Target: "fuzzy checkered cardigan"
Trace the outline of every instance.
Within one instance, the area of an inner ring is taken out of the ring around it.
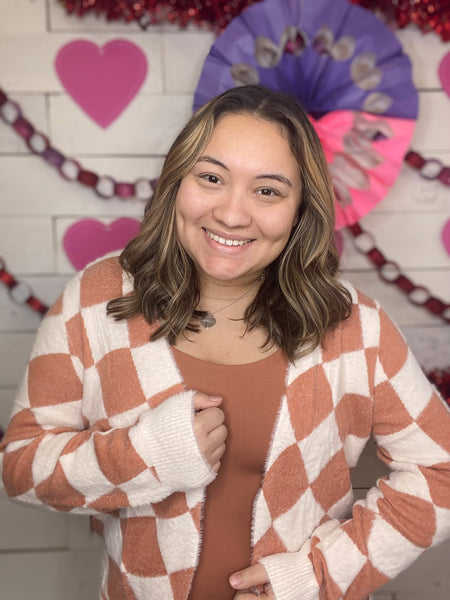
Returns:
[[[186,600],[199,555],[202,507],[205,488],[215,477],[197,448],[192,426],[192,391],[186,390],[166,340],[148,343],[151,328],[141,317],[118,323],[105,316],[106,301],[130,291],[132,285],[113,257],[93,264],[73,279],[42,323],[3,445],[4,455],[3,476],[7,494],[16,499],[69,512],[93,515],[96,528],[106,539],[106,562],[100,598],[111,600]],[[266,567],[277,600],[358,600],[400,572],[425,550],[450,535],[450,414],[421,371],[396,328],[377,304],[349,286],[354,302],[351,316],[327,336],[325,344],[288,368],[286,393],[280,404],[262,484],[254,503],[252,536],[253,562],[259,561]],[[365,500],[353,503],[350,475],[371,433],[377,439],[379,457],[393,469],[391,475],[378,481]]]

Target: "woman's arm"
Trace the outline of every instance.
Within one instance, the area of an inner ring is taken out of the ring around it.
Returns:
[[[90,426],[83,411],[84,382],[90,363],[83,348],[82,319],[78,318],[80,302],[79,278],[75,278],[66,289],[63,296],[45,318],[39,330],[23,382],[16,399],[12,418],[1,447],[3,454],[3,478],[6,491],[11,497],[31,503],[43,503],[57,509],[83,513],[110,511],[130,506],[139,506],[160,501],[174,492],[203,487],[214,479],[215,473],[200,450],[194,426],[196,418],[194,392],[186,391],[181,383],[169,391],[165,400],[152,409],[144,404],[127,427],[114,427],[106,418],[96,420],[94,426]],[[99,385],[97,391],[89,390],[94,403],[102,396]]]
[[[340,597],[349,600],[360,600],[405,569],[427,549],[450,536],[450,412],[446,404],[435,392],[407,347],[402,337],[382,310],[379,317],[380,339],[377,359],[373,375],[373,434],[378,444],[378,454],[388,465],[392,471],[388,477],[381,478],[368,493],[366,499],[354,503],[352,518],[343,522],[336,519],[328,520],[319,526],[298,552],[285,553],[264,557],[258,562],[265,567],[276,600],[329,600]],[[242,579],[240,590],[255,584],[255,576],[260,578],[261,573],[250,567],[240,572]]]

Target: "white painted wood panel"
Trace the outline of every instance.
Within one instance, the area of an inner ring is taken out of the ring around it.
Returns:
[[[2,332],[0,336],[0,386],[5,387],[16,387],[22,380],[26,366],[30,356],[32,347],[35,337],[35,332],[25,333],[27,332],[18,332],[14,333],[6,332]]]
[[[89,517],[85,516],[68,514],[67,518],[69,547],[73,550],[89,549],[104,550],[104,545],[103,539],[91,529]]]
[[[396,211],[413,212],[416,216],[418,212],[440,211],[444,211],[447,215],[450,211],[450,187],[443,185],[439,180],[427,180],[422,177],[417,170],[410,167],[404,163],[397,179],[387,194],[375,208],[374,211],[379,212],[387,212]],[[431,155],[423,153],[423,158],[427,160],[432,159],[437,159],[444,165],[450,167],[450,152],[443,152],[439,151]]]
[[[437,368],[444,369],[448,369],[450,364],[450,327],[440,322],[432,327],[410,326],[403,326],[402,331],[409,346],[421,365],[426,370],[432,370]]]
[[[11,501],[4,492],[0,492],[0,523],[2,534],[0,538],[0,552],[9,549],[15,551],[37,549],[42,550],[67,548],[69,541],[67,515],[61,512],[53,511],[40,507],[28,506]]]
[[[419,100],[419,115],[416,124],[411,147],[421,152],[433,154],[442,151],[447,151],[450,145],[450,98],[441,90],[420,93]]]
[[[378,478],[383,476],[390,472],[386,466],[376,455],[376,444],[371,438],[367,444],[359,461],[352,474],[352,484],[354,488],[363,489],[369,488],[375,485]]]
[[[57,93],[66,93],[54,69],[54,61],[59,50],[68,43],[80,39],[91,41],[100,47],[115,39],[125,39],[139,46],[146,56],[148,63],[148,70],[146,78],[139,93],[157,93],[162,91],[162,81],[160,47],[160,38],[158,34],[144,33],[131,36],[127,33],[122,33],[118,35],[106,33],[97,33],[93,36],[85,33],[75,37],[70,34],[53,33],[45,36],[42,31],[32,32],[28,31],[17,33],[13,30],[3,33],[0,37],[0,48],[2,79],[2,85],[5,89],[17,92],[35,90]]]
[[[161,155],[166,153],[178,132],[192,114],[191,106],[192,100],[190,95],[153,95],[139,94],[122,114],[105,131],[75,106],[73,101],[65,95],[50,97],[51,116],[51,125],[53,133],[53,144],[66,154],[129,154],[133,155],[146,154]]]
[[[421,556],[413,565],[403,572],[393,581],[386,584],[382,589],[388,591],[397,591],[397,600],[442,600],[447,600],[450,596],[450,570],[447,568],[450,563],[450,540],[431,549]],[[403,594],[398,594],[400,590]]]
[[[25,217],[20,219],[13,217],[3,217],[0,221],[0,253],[4,258],[9,269],[14,272],[43,273],[50,273],[54,268],[54,258],[52,224],[51,219],[47,217]],[[13,198],[9,201],[14,202]]]
[[[448,44],[444,44],[438,36],[431,33],[423,36],[417,27],[411,26],[406,28],[397,30],[396,35],[403,47],[404,52],[409,56],[413,67],[413,80],[416,87],[420,89],[432,89],[441,88],[441,84],[438,74],[438,67],[442,59],[448,51]]]
[[[37,32],[44,33],[46,28],[46,2],[36,2],[33,0],[14,0],[14,9],[10,11],[3,1],[2,12],[2,17],[0,20],[0,31],[2,35],[6,32],[11,33],[18,36],[32,32]]]
[[[162,37],[163,43],[164,71],[166,75],[166,89],[168,93],[180,92],[185,93],[193,93],[196,89],[203,65],[205,59],[215,38],[213,32],[203,31],[184,33],[185,32],[164,33]]]
[[[9,387],[3,387],[4,383],[0,380],[0,426],[4,432],[6,427],[9,422],[11,414],[13,402],[16,390],[16,386]],[[3,485],[0,482],[0,491]]]
[[[42,552],[31,552],[4,554],[0,555],[0,577],[2,592],[7,592],[6,600],[23,600],[29,598],[35,600],[97,600],[100,581],[99,577],[101,558],[101,553],[97,550],[87,551],[78,551]]]

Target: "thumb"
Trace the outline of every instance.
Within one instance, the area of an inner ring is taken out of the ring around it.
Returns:
[[[215,406],[219,406],[222,401],[222,398],[218,396],[211,396],[198,392],[196,392],[194,396],[194,407],[196,411],[198,411]]]

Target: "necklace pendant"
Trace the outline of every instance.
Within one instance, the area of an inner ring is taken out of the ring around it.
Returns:
[[[208,312],[200,319],[200,321],[201,325],[206,329],[208,329],[215,325],[216,321],[212,313]]]

